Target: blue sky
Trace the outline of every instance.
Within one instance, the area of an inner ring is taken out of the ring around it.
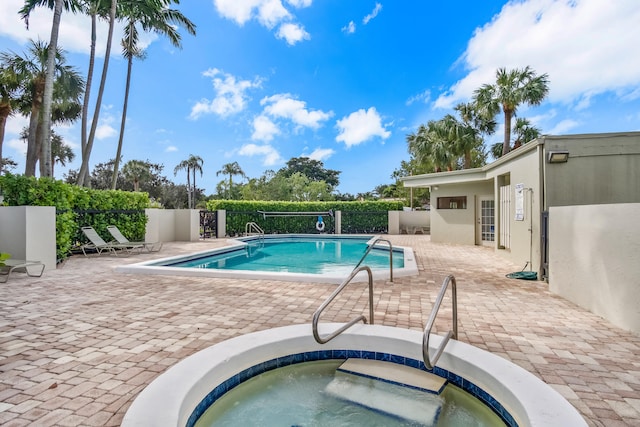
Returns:
[[[405,136],[429,120],[443,118],[458,102],[466,102],[480,85],[493,82],[496,69],[530,66],[539,74],[548,73],[551,93],[541,106],[520,108],[517,115],[527,118],[547,135],[640,130],[640,24],[640,3],[636,0],[568,0],[484,1],[254,0],[183,0],[178,9],[197,25],[197,36],[183,35],[183,49],[176,49],[162,38],[146,34],[147,58],[134,64],[122,160],[141,159],[165,165],[164,175],[178,183],[187,181],[183,172],[174,178],[173,168],[192,153],[204,159],[204,173],[197,183],[210,195],[224,177],[215,175],[223,164],[237,161],[249,177],[259,177],[266,169],[278,170],[291,157],[307,156],[324,162],[326,168],[341,170],[339,191],[353,194],[369,191],[379,184],[392,183],[391,174],[408,156]],[[115,157],[127,66],[120,54],[121,25],[116,28],[109,73],[91,166]],[[23,52],[30,38],[49,40],[52,13],[42,8],[32,15],[29,32],[16,14],[23,0],[2,0],[0,7],[0,51]],[[87,18],[66,13],[62,18],[60,45],[67,51],[68,62],[87,75],[90,24]],[[25,144],[16,137],[28,119],[16,115],[7,124],[3,154],[20,163],[15,172],[23,173]],[[80,168],[79,123],[56,130],[76,152],[76,160],[65,167],[55,166],[59,179],[70,168]],[[97,70],[101,69],[107,25],[100,23]],[[487,143],[499,142],[503,133],[501,127]]]

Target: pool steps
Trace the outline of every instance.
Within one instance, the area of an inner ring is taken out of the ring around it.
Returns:
[[[336,397],[398,418],[428,426],[436,423],[442,407],[443,399],[439,396],[446,384],[446,380],[435,375],[413,368],[393,363],[366,359],[348,359],[337,369],[335,378],[325,387],[325,392]]]

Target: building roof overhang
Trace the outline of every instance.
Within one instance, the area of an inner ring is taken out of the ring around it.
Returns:
[[[405,177],[400,178],[405,187],[428,187],[437,185],[454,184],[460,184],[485,181],[490,180],[489,174],[493,169],[510,162],[544,144],[545,137],[543,136],[525,144],[517,149],[510,152],[491,163],[480,168],[441,172],[431,173]]]

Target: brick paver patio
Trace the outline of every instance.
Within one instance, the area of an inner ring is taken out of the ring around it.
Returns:
[[[40,279],[17,274],[0,287],[0,424],[6,426],[117,426],[136,395],[155,377],[186,356],[231,337],[273,327],[310,322],[314,310],[334,290],[334,285],[256,280],[244,280],[119,274],[112,271],[116,265],[225,245],[224,239],[192,243],[167,243],[160,254],[143,254],[125,258],[108,256],[90,257],[74,256],[56,271],[47,271]],[[458,285],[460,340],[497,354],[523,367],[558,390],[580,411],[591,426],[640,426],[640,338],[551,293],[544,282],[506,279],[504,274],[522,269],[505,261],[488,248],[433,244],[427,235],[387,236],[397,245],[413,246],[420,268],[419,277],[397,278],[394,284],[376,282],[375,322],[379,324],[422,330],[442,281],[447,274],[455,274]],[[366,310],[366,286],[353,286],[323,316],[323,321],[344,321]],[[442,333],[450,327],[450,305],[446,300],[435,328]]]

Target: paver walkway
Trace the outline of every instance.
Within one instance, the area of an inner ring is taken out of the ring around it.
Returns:
[[[126,275],[112,272],[116,265],[225,245],[225,240],[166,244],[160,254],[141,254],[129,258],[72,256],[62,267],[34,279],[18,273],[0,287],[0,426],[117,426],[136,395],[163,371],[188,355],[231,337],[273,327],[310,322],[314,310],[335,289],[333,285],[257,280],[214,279],[167,276]],[[448,273],[457,277],[459,303],[459,339],[501,356],[525,368],[555,388],[579,410],[591,426],[640,426],[640,338],[549,292],[545,283],[506,279],[505,274],[522,268],[508,263],[488,248],[433,244],[427,235],[389,236],[394,244],[414,247],[420,268],[419,277],[398,278],[394,284],[376,283],[376,324],[422,330],[442,281]],[[323,321],[344,321],[366,309],[366,286],[354,286],[323,315]],[[449,330],[450,305],[445,301],[434,332]]]

